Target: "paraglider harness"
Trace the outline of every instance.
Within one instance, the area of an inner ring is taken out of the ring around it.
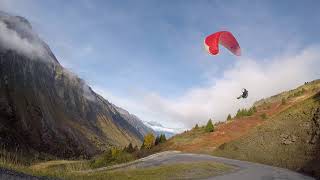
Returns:
[[[242,93],[243,94],[236,98],[238,99],[243,98],[247,98],[248,96],[248,91],[244,88],[242,92]]]

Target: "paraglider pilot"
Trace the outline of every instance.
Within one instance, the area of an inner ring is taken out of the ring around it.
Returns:
[[[243,87],[242,93],[243,94],[236,98],[238,99],[243,98],[247,98],[248,96],[248,91],[244,88]]]

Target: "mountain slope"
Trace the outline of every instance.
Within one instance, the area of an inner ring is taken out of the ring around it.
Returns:
[[[125,116],[119,112],[115,106],[97,94],[82,80],[62,67],[49,48],[34,32],[30,24],[26,19],[1,12],[0,15],[0,130],[1,146],[7,149],[16,150],[33,153],[40,152],[62,157],[86,156],[90,156],[111,146],[125,146],[131,142],[135,145],[140,145],[143,137],[142,133],[128,121]]]
[[[263,125],[256,128],[246,135],[240,138],[224,144],[214,151],[214,155],[224,156],[226,157],[263,163],[292,169],[302,171],[318,177],[320,177],[320,141],[319,137],[320,133],[320,92],[297,103],[280,113],[270,117]]]
[[[148,133],[151,133],[156,134],[156,132],[151,128],[145,125],[138,117],[134,115],[129,113],[129,112],[122,108],[118,107],[114,105],[115,106],[117,111],[121,114],[121,116],[127,120],[140,134],[144,136],[145,135]]]
[[[252,116],[236,117],[231,120],[222,123],[216,124],[214,132],[208,133],[201,127],[184,132],[173,137],[160,147],[161,151],[168,150],[178,150],[188,152],[204,153],[231,158],[268,164],[305,172],[315,176],[320,177],[320,153],[320,80],[316,80],[289,91],[283,92],[277,95],[258,101],[254,104],[256,111]]]
[[[152,121],[146,122],[147,121],[143,122],[148,126],[152,128],[154,130],[156,135],[160,135],[163,134],[167,137],[165,138],[169,138],[176,134],[176,133],[179,129],[168,128],[163,126],[163,125],[157,122]]]

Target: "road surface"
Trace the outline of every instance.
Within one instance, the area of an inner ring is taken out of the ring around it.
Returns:
[[[300,174],[296,172],[289,170],[281,168],[255,163],[224,158],[220,157],[216,157],[208,155],[196,154],[183,153],[176,151],[168,151],[149,156],[145,158],[125,164],[118,165],[110,167],[105,167],[93,170],[86,171],[88,172],[94,172],[114,169],[129,168],[145,168],[178,163],[197,162],[211,162],[209,161],[215,162],[222,163],[236,167],[234,171],[221,175],[210,178],[208,179],[217,180],[314,180],[314,178]]]
[[[3,168],[0,168],[0,180],[58,180],[54,178],[44,177],[38,177],[30,175],[25,174],[20,172],[18,172],[11,170]]]

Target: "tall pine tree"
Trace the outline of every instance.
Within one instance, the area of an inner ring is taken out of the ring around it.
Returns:
[[[205,128],[205,131],[208,132],[213,132],[214,131],[214,127],[212,123],[212,121],[210,118]]]

